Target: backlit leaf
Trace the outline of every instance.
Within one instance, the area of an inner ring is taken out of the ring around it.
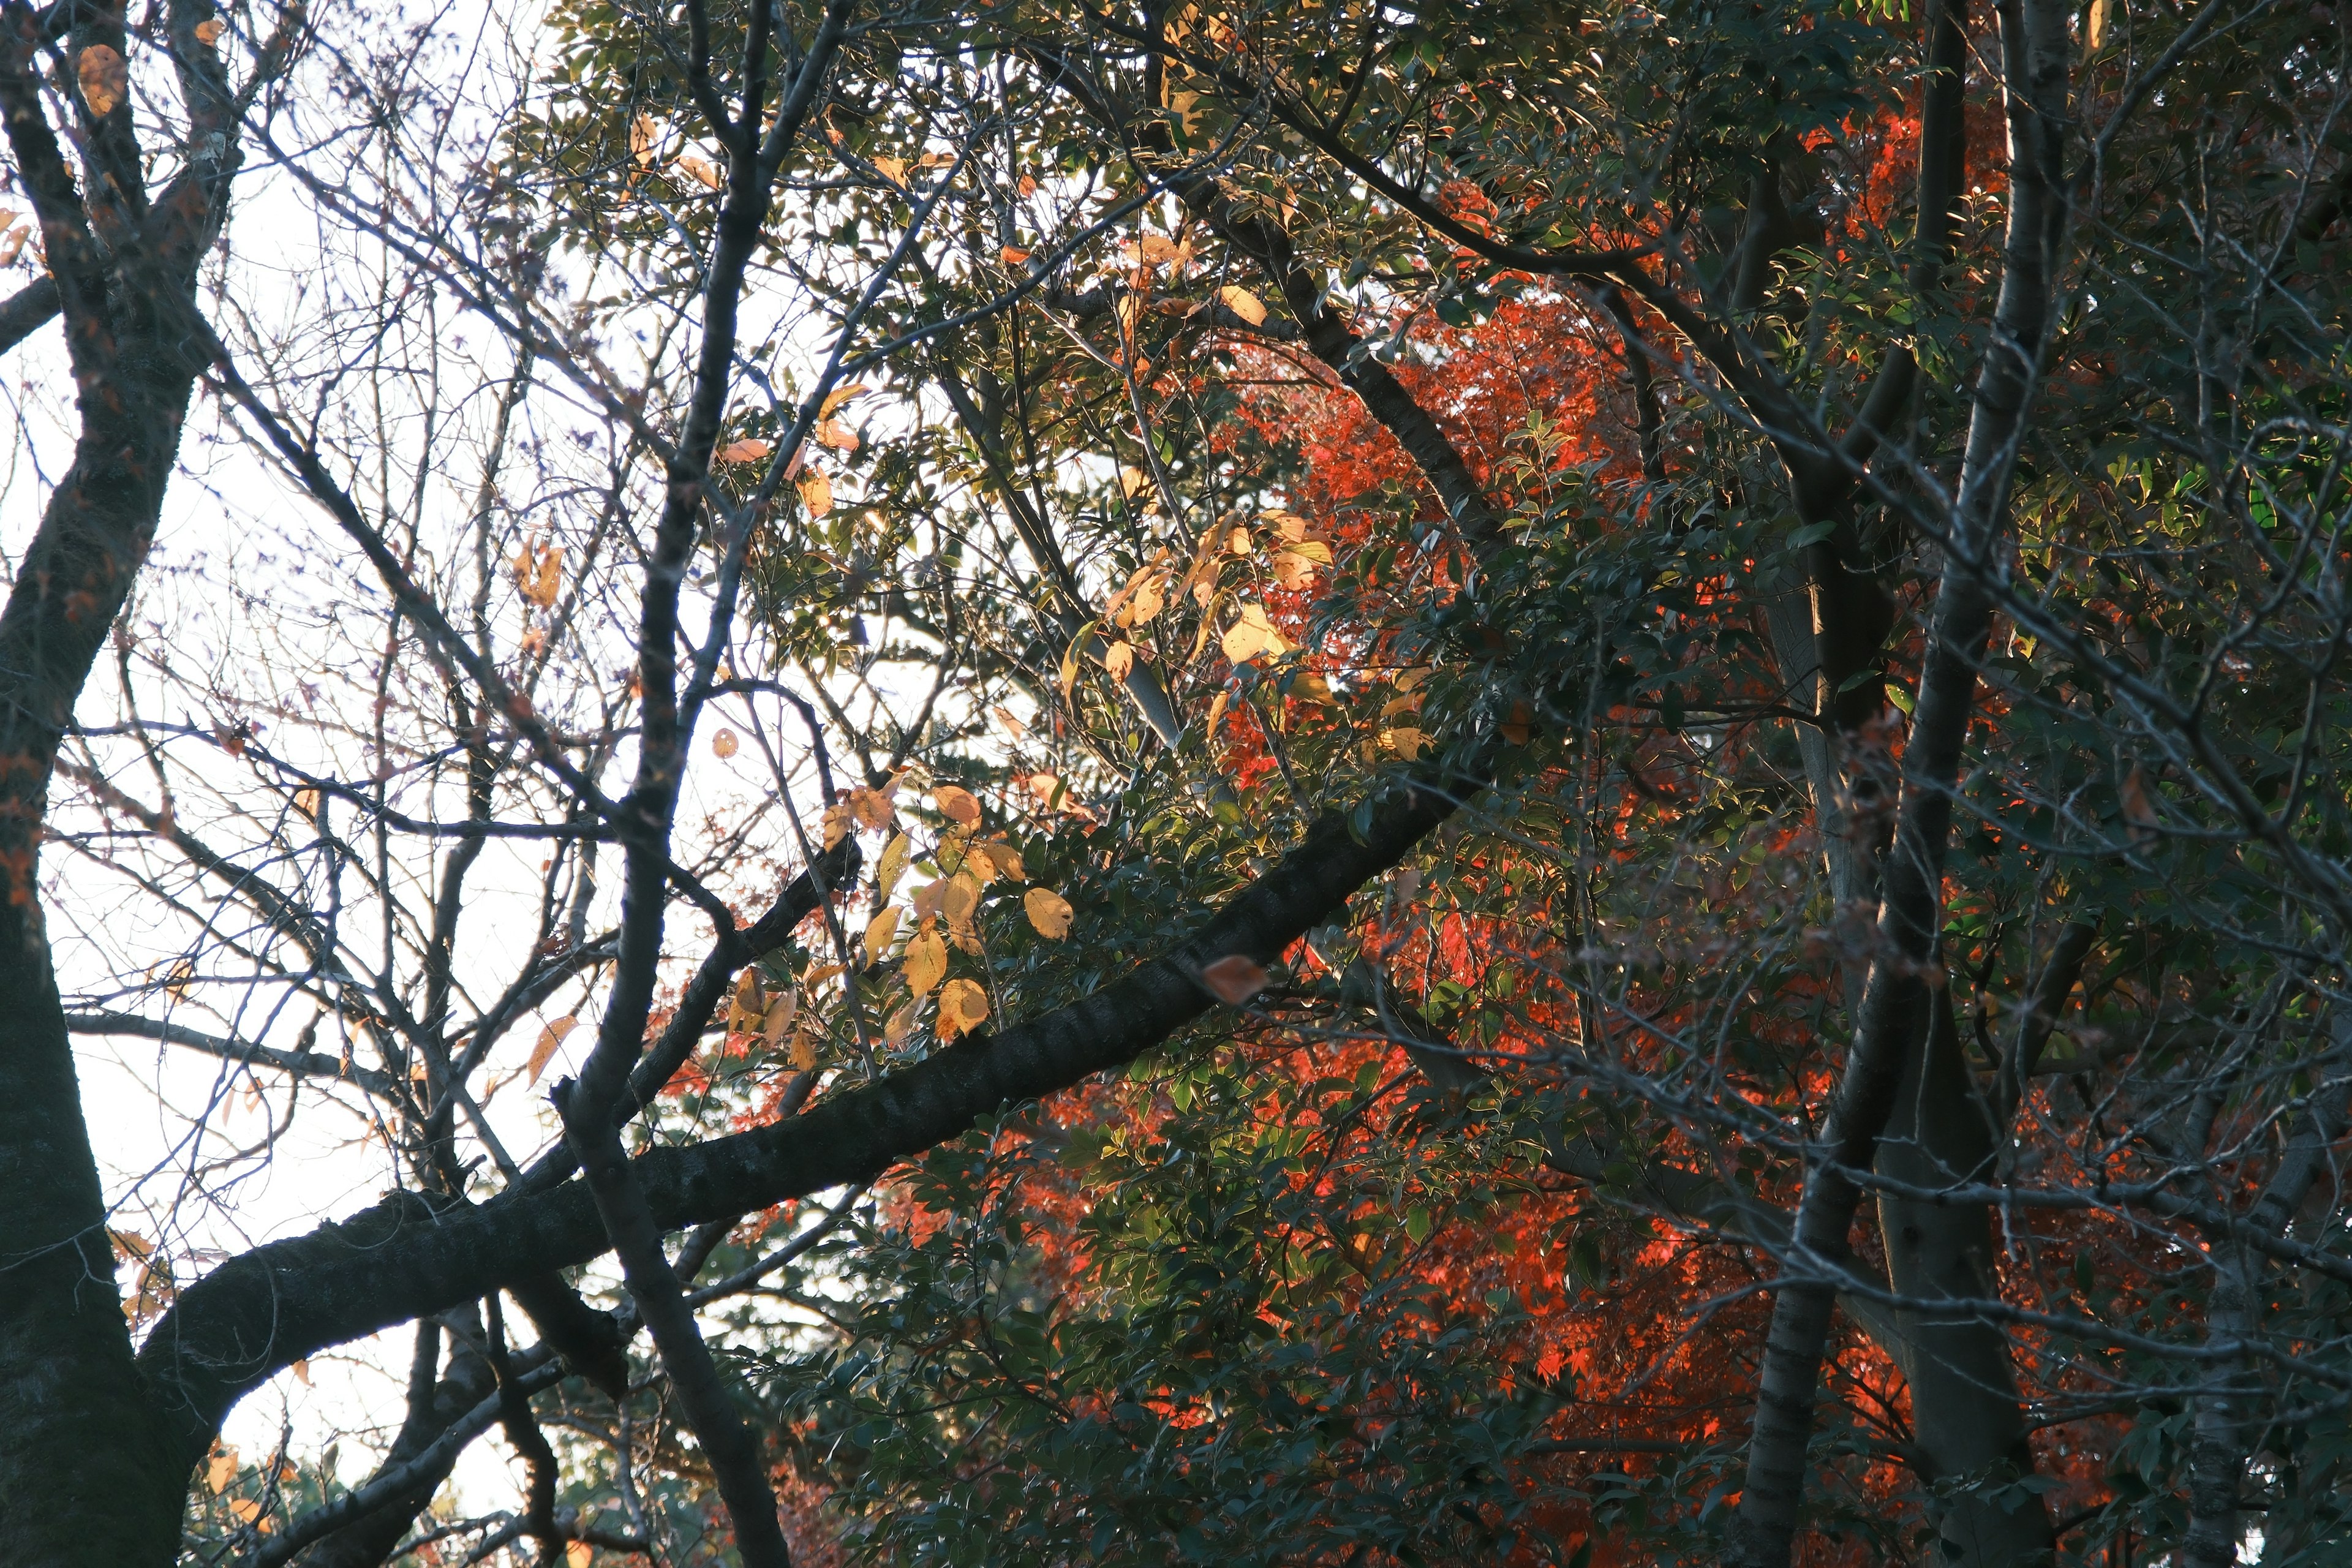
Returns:
[[[574,1016],[566,1015],[545,1025],[533,1047],[526,1066],[526,1086],[535,1085],[558,1047],[579,1022]]]
[[[942,1041],[951,1039],[976,1027],[988,1017],[990,1010],[985,992],[978,983],[967,978],[960,978],[949,983],[942,991],[940,999],[936,1032]]]
[[[1059,894],[1043,886],[1029,889],[1024,898],[1024,910],[1033,928],[1040,934],[1051,940],[1060,941],[1067,937],[1072,925],[1074,907]]]
[[[946,974],[948,957],[945,942],[936,931],[928,929],[920,931],[908,942],[903,968],[911,991],[919,998],[936,988]]]

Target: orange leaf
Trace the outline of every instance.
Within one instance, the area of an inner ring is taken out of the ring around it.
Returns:
[[[567,1015],[546,1024],[527,1062],[527,1086],[535,1085],[558,1047],[577,1024],[576,1016]]]
[[[118,51],[100,43],[85,47],[78,58],[77,70],[82,95],[92,114],[103,117],[125,100],[128,89],[127,62]]]
[[[710,743],[712,753],[722,760],[731,758],[740,750],[740,739],[730,728],[721,726],[712,734]]]
[[[982,818],[982,808],[977,799],[968,791],[951,784],[941,784],[932,791],[935,804],[942,815],[967,828],[977,825]]]
[[[1049,889],[1038,887],[1028,890],[1024,899],[1024,912],[1033,927],[1042,935],[1051,940],[1059,941],[1067,937],[1073,921],[1073,908],[1066,899]]]
[[[1231,1005],[1242,1005],[1265,986],[1269,978],[1262,967],[1244,955],[1232,954],[1213,961],[1201,968],[1200,978],[1206,988],[1222,1002]]]
[[[942,1041],[950,1040],[976,1027],[989,1016],[987,995],[978,983],[967,978],[960,978],[949,983],[940,994],[936,1033]]]

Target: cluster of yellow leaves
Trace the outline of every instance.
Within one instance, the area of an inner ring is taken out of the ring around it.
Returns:
[[[1430,672],[1425,667],[1400,671],[1393,683],[1398,694],[1384,703],[1378,717],[1382,727],[1376,737],[1380,747],[1409,761],[1417,758],[1429,743],[1426,732],[1417,722],[1388,727],[1388,721],[1400,717],[1417,718],[1424,693],[1422,689]]]
[[[1234,621],[1223,635],[1219,645],[1228,660],[1237,665],[1263,657],[1277,658],[1290,650],[1291,646],[1279,631],[1272,626],[1263,606],[1253,602],[1242,605]]]

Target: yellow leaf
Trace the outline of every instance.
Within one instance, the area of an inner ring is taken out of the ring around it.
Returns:
[[[1428,742],[1425,731],[1414,727],[1400,727],[1381,731],[1380,737],[1381,743],[1408,761],[1416,759],[1426,747]]]
[[[1061,661],[1058,675],[1060,692],[1066,702],[1072,699],[1078,670],[1077,650],[1079,639],[1074,639],[1066,651]]]
[[[208,47],[215,45],[226,31],[226,23],[215,16],[200,23],[194,29],[194,35],[201,43]]]
[[[828,477],[823,471],[811,468],[796,482],[796,489],[803,507],[812,518],[821,517],[829,512],[834,503],[833,489]]]
[[[1236,526],[1231,530],[1227,542],[1227,547],[1231,554],[1240,557],[1245,557],[1251,553],[1252,547],[1250,535],[1246,528]]]
[[[859,785],[850,791],[846,801],[851,812],[861,826],[877,831],[888,826],[895,817],[895,802],[893,798],[896,784],[895,778],[890,784],[879,790]]]
[[[1230,1005],[1239,1005],[1264,988],[1269,979],[1263,968],[1244,955],[1234,954],[1217,959],[1202,966],[1200,976],[1204,985],[1221,1001]]]
[[[2088,15],[2085,30],[2087,47],[2092,50],[2097,50],[2103,43],[2111,15],[2110,0],[2093,0]]]
[[[960,871],[947,882],[941,899],[941,910],[951,925],[961,926],[969,922],[977,908],[982,892],[981,879],[968,868]]]
[[[802,977],[803,985],[812,989],[846,972],[846,965],[839,963],[812,963]]]
[[[1277,580],[1286,587],[1297,588],[1310,584],[1318,570],[1332,563],[1332,552],[1328,545],[1316,541],[1304,541],[1285,547],[1275,555],[1273,564]]]
[[[795,1071],[806,1072],[816,1066],[818,1039],[815,1034],[804,1024],[793,1036],[790,1054],[790,1064]]]
[[[1029,889],[1024,899],[1024,910],[1033,927],[1038,933],[1051,940],[1064,940],[1068,934],[1073,921],[1073,908],[1066,900],[1048,888],[1037,887]]]
[[[871,160],[877,170],[890,184],[903,188],[906,183],[905,176],[907,165],[903,160],[877,154]]]
[[[892,897],[909,860],[910,846],[908,835],[902,832],[896,836],[886,847],[878,860],[877,872],[878,901],[886,902]]]
[[[543,1028],[527,1062],[527,1087],[535,1085],[558,1047],[577,1024],[576,1016],[567,1015],[548,1023]]]
[[[1118,472],[1118,480],[1122,495],[1130,499],[1149,489],[1151,484],[1150,478],[1141,468],[1129,465],[1121,467]]]
[[[225,1447],[216,1448],[209,1458],[205,1472],[208,1489],[217,1495],[236,1479],[239,1462],[236,1448]]]
[[[1135,660],[1134,646],[1123,640],[1110,644],[1104,656],[1105,668],[1113,679],[1123,680],[1129,676]]]
[[[1251,291],[1236,285],[1228,285],[1220,289],[1216,300],[1231,313],[1251,326],[1262,325],[1266,318],[1266,308]]]
[[[877,959],[887,950],[894,937],[902,912],[899,907],[894,905],[885,908],[869,921],[864,939],[866,952],[869,962]]]
[[[948,983],[940,994],[936,1032],[942,1041],[950,1040],[976,1027],[989,1016],[989,1006],[985,993],[976,982],[963,977]]]
[[[722,760],[731,758],[740,750],[740,739],[730,728],[721,726],[712,734],[710,743],[712,753]]]
[[[968,791],[951,784],[941,784],[933,789],[933,799],[939,810],[951,820],[966,827],[970,827],[981,821],[982,808],[976,798]]]
[[[797,991],[786,990],[770,1004],[761,1021],[760,1033],[766,1044],[772,1047],[780,1044],[797,1015],[799,1000]]]
[[[924,930],[908,942],[904,962],[905,973],[911,991],[918,997],[928,994],[945,976],[948,960],[945,943],[936,931]]]
[[[948,883],[944,880],[936,880],[914,890],[912,898],[913,911],[919,920],[927,922],[938,919]]]
[[[1278,656],[1287,650],[1290,645],[1270,623],[1263,607],[1253,603],[1243,606],[1236,621],[1223,636],[1220,646],[1228,659],[1237,665],[1263,656]]]
[[[767,457],[773,450],[772,442],[753,437],[744,437],[719,447],[713,454],[714,461],[725,463],[741,463],[758,461]]]
[[[85,47],[78,58],[77,70],[82,95],[92,114],[103,117],[124,100],[128,89],[127,63],[118,51],[101,43]]]
[[[1135,242],[1122,247],[1132,260],[1146,265],[1181,265],[1190,259],[1192,254],[1191,247],[1164,236],[1147,234]]]
[[[1205,734],[1213,744],[1219,735],[1219,727],[1230,703],[1231,692],[1221,689],[1213,700],[1207,716]]]
[[[820,407],[818,416],[821,420],[828,418],[845,403],[869,391],[868,387],[862,384],[851,384],[835,388],[825,396]]]
[[[1334,694],[1327,680],[1319,674],[1310,671],[1297,674],[1290,683],[1288,695],[1295,700],[1318,705],[1329,705],[1333,700]]]
[[[259,1502],[246,1499],[232,1499],[227,1503],[228,1510],[239,1520],[249,1524],[259,1518],[262,1510]]]

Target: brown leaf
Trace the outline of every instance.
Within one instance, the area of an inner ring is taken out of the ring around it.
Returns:
[[[710,742],[710,748],[714,755],[722,760],[730,759],[737,753],[740,748],[740,739],[730,728],[722,726],[713,732]]]
[[[197,24],[193,32],[199,42],[208,47],[215,45],[226,31],[226,23],[220,18],[213,17]]]
[[[715,191],[723,188],[725,183],[724,176],[710,163],[694,154],[681,154],[676,161],[676,166],[707,187]]]
[[[306,787],[296,792],[292,799],[293,807],[309,820],[317,821],[322,805],[322,792],[318,787]]]
[[[968,791],[953,784],[943,784],[935,787],[932,793],[935,804],[942,815],[967,828],[978,825],[982,816],[982,807],[977,799]]]
[[[757,461],[765,458],[773,449],[772,442],[753,437],[744,437],[718,447],[713,454],[714,461],[724,463],[741,463]]]
[[[92,114],[103,117],[125,100],[128,90],[127,63],[118,51],[101,43],[86,47],[78,58],[77,69],[81,93]]]
[[[1231,954],[1213,961],[1202,967],[1199,976],[1205,987],[1221,1001],[1231,1005],[1243,1005],[1268,984],[1268,976],[1262,967],[1244,954]]]

